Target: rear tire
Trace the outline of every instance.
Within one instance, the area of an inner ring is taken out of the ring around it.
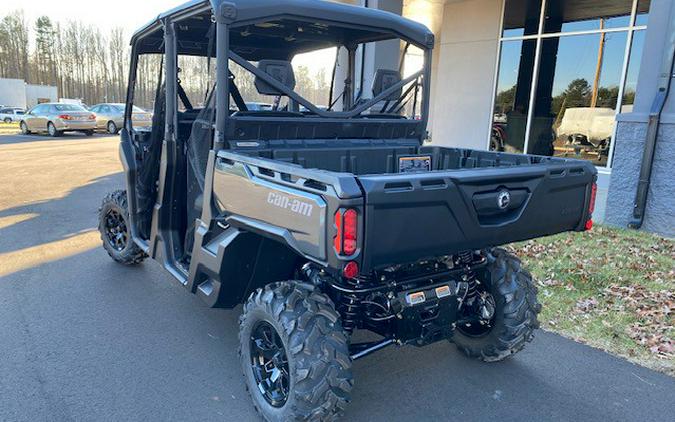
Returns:
[[[52,122],[48,122],[48,126],[47,129],[49,136],[54,137],[59,137],[62,133],[62,132],[57,130],[55,126]]]
[[[132,238],[129,228],[129,215],[126,191],[119,190],[111,193],[105,197],[99,210],[99,230],[104,248],[113,260],[124,265],[135,265],[141,263],[147,256],[135,243]]]
[[[456,346],[468,356],[487,362],[501,361],[523,349],[526,343],[531,342],[534,337],[534,330],[540,326],[536,316],[541,310],[541,306],[537,300],[537,290],[533,283],[530,273],[522,268],[520,260],[503,249],[496,248],[488,252],[488,291],[495,298],[496,308],[491,329],[482,335],[470,335],[457,328],[452,339]]]
[[[12,119],[8,117],[6,117],[5,119],[4,117],[4,122],[7,123],[11,123],[12,121]]]
[[[94,130],[88,130],[84,131],[85,136],[90,137],[94,135]]]
[[[252,293],[245,305],[240,321],[240,359],[246,386],[256,409],[266,421],[332,421],[338,418],[349,401],[353,382],[348,344],[337,313],[331,300],[311,285],[295,281],[271,284]],[[274,339],[271,343],[260,339],[261,326],[268,333],[273,329]],[[283,356],[283,359],[268,359],[262,356],[268,350],[276,350],[275,356]],[[283,353],[279,353],[278,345],[283,345]],[[279,376],[274,380],[275,371]],[[264,346],[273,343],[274,347]]]

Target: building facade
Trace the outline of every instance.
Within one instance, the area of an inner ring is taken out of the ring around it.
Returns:
[[[58,90],[56,86],[35,85],[27,84],[24,80],[18,79],[10,79],[0,78],[0,102],[3,106],[16,107],[27,109],[39,103],[53,102],[58,100]]]
[[[649,117],[659,92],[666,97],[658,123],[654,157],[644,215],[638,226],[675,237],[675,175],[672,164],[675,152],[675,97],[663,92],[665,81],[671,79],[675,25],[675,2],[671,0],[356,0],[344,2],[396,12],[427,25],[437,35],[433,61],[430,134],[433,144],[575,158],[592,161],[599,170],[596,221],[622,226],[635,225],[634,206],[643,162],[649,161],[649,154],[645,154]]]

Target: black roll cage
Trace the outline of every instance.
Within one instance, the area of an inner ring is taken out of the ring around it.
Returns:
[[[375,97],[353,109],[346,111],[329,111],[318,108],[308,100],[259,69],[244,58],[230,49],[230,29],[277,19],[290,19],[310,22],[306,16],[289,14],[264,16],[235,22],[236,9],[232,9],[233,5],[228,3],[220,3],[216,12],[209,3],[202,3],[162,17],[156,22],[146,27],[132,38],[132,55],[125,115],[125,128],[132,134],[131,119],[138,61],[139,53],[137,46],[144,38],[158,30],[163,30],[164,67],[166,75],[177,75],[177,61],[176,34],[173,26],[182,20],[211,11],[215,17],[216,35],[216,69],[229,69],[229,59],[269,84],[316,115],[312,121],[318,123],[330,122],[334,123],[357,116],[398,90],[421,77],[423,81],[422,86],[421,123],[425,128],[429,114],[429,105],[433,40],[423,45],[393,30],[385,30],[364,25],[335,21],[323,21],[328,24],[338,24],[342,27],[367,30],[383,33],[382,39],[391,38],[386,35],[395,35],[409,44],[420,48],[424,53],[424,61],[423,68],[380,93]],[[230,94],[229,72],[216,72],[216,110],[214,143],[213,148],[217,150],[225,148],[227,130],[233,119],[238,118],[230,114]],[[165,139],[175,141],[177,102],[177,78],[166,78],[166,122]],[[357,44],[346,45],[349,59],[348,77],[345,83],[344,106],[349,109],[353,106]],[[381,123],[389,120],[400,123],[400,119],[382,117],[376,120]],[[247,116],[246,120],[265,120],[266,117]],[[366,42],[374,42],[378,39],[370,39]]]

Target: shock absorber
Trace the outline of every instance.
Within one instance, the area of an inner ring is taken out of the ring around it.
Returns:
[[[472,270],[467,270],[465,274],[462,277],[462,281],[467,283],[467,292],[463,302],[471,304],[478,293],[477,288],[476,274]],[[468,269],[473,262],[474,257],[472,251],[462,251],[457,254],[457,258],[458,264],[465,266]]]
[[[348,332],[353,332],[358,326],[364,314],[363,303],[362,304],[363,298],[360,293],[341,293],[338,309],[342,317],[342,324],[344,329]],[[372,285],[373,275],[361,275],[356,279],[345,279],[344,281],[350,288],[354,290]]]

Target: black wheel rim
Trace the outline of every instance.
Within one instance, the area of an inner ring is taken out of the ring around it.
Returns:
[[[281,408],[286,402],[288,397],[290,381],[288,361],[285,348],[279,335],[272,325],[265,321],[259,321],[252,331],[250,342],[250,358],[253,374],[259,391],[270,405]]]
[[[105,231],[108,242],[115,250],[120,251],[124,250],[126,247],[128,239],[128,233],[126,223],[122,215],[117,210],[109,210],[105,216]]]

